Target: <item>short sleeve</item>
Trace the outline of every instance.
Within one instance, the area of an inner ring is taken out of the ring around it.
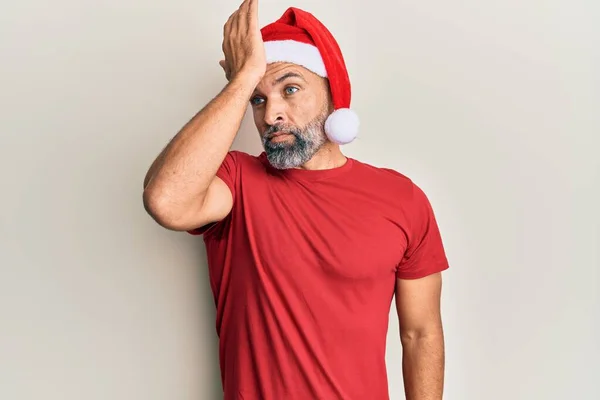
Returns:
[[[239,152],[232,150],[227,153],[216,174],[230,189],[235,204],[236,190],[236,183],[235,185],[238,168],[237,156]],[[203,235],[211,228],[219,223],[212,223],[201,227],[187,231],[189,233],[193,235]]]
[[[409,202],[408,213],[408,228],[407,232],[408,240],[407,247],[403,258],[397,267],[396,273],[396,277],[402,279],[415,279],[423,277],[448,269],[449,265],[437,221],[433,210],[429,200],[421,188],[413,184],[411,198]]]

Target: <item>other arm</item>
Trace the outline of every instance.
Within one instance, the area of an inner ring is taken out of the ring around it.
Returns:
[[[440,308],[440,302],[442,282],[441,273],[439,272],[419,279],[397,279],[396,288],[396,304],[400,327],[400,334],[403,351],[403,358],[402,363],[406,400],[441,400],[443,393],[445,358],[444,339]]]

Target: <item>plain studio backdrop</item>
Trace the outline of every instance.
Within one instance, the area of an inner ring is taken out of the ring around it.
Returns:
[[[596,400],[600,398],[600,310],[599,306],[600,190],[600,53],[599,2],[570,0],[440,1],[260,0],[260,26],[273,21],[291,4],[311,11],[331,29],[344,51],[353,84],[353,106],[362,119],[360,138],[344,148],[346,154],[372,164],[394,168],[415,180],[428,194],[436,212],[452,268],[444,274],[443,311],[447,350],[446,395],[447,400]],[[159,228],[142,207],[142,182],[147,168],[168,140],[226,84],[220,66],[223,23],[240,3],[232,0],[116,1],[4,1],[0,13],[0,183],[0,397],[4,400],[114,400],[219,399],[220,391],[214,306],[207,279],[203,239]],[[387,356],[391,399],[404,399],[397,317],[391,306]],[[262,149],[249,112],[234,147],[256,154]]]

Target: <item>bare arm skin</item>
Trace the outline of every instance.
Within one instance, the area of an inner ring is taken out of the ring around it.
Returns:
[[[441,281],[441,274],[437,273],[420,279],[410,280],[397,279],[396,290],[396,303],[400,326],[400,335],[403,348],[403,374],[406,398],[408,400],[441,400],[443,393],[445,359],[444,340],[440,309]]]
[[[232,202],[231,194],[228,187],[215,175],[224,159],[238,131],[251,94],[255,86],[255,78],[240,74],[224,88],[222,92],[188,122],[163,151],[155,161],[143,194],[144,204],[149,214],[161,225],[169,229],[180,230],[192,229],[207,223],[216,218],[221,218],[229,212]]]
[[[221,63],[229,81],[223,90],[189,121],[175,136],[152,163],[144,179],[143,203],[146,210],[161,226],[174,230],[189,230],[223,218],[232,208],[232,196],[227,186],[216,174],[235,138],[255,87],[260,81],[266,69],[264,50],[257,19],[257,0],[245,0],[237,11],[231,15],[224,28],[223,50],[226,58]]]

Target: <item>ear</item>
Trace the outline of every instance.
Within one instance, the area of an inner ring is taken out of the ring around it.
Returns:
[[[329,79],[325,78],[319,78],[322,80],[325,92],[326,92],[326,100],[328,107],[328,113],[332,113],[334,110],[333,100],[332,93],[329,81]]]

